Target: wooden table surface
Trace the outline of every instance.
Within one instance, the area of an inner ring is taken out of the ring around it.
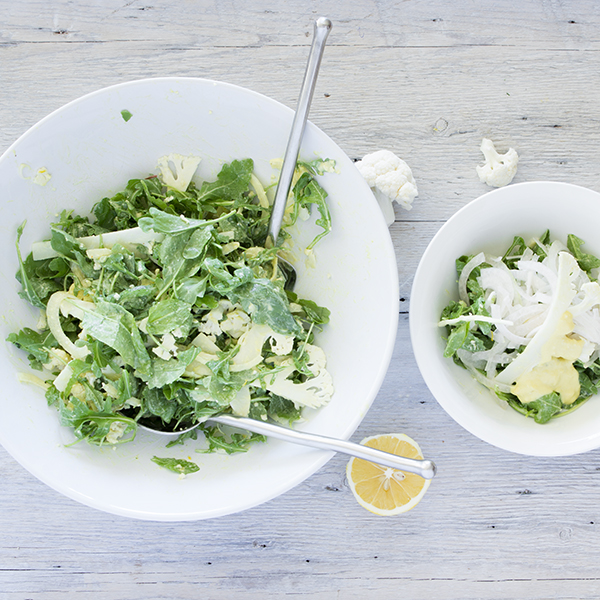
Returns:
[[[100,512],[63,497],[34,478],[0,447],[0,600],[195,598],[452,599],[580,599],[600,597],[600,450],[566,458],[534,458],[511,454],[485,444],[461,428],[439,406],[426,387],[413,360],[408,328],[411,283],[420,257],[437,229],[457,210],[489,189],[477,179],[481,138],[490,137],[502,152],[512,145],[521,157],[515,182],[556,179],[600,190],[600,4],[592,0],[454,0],[335,0],[245,0],[0,0],[0,147],[2,151],[41,118],[70,100],[108,85],[139,78],[174,75],[206,77],[245,86],[295,108],[315,18],[325,14],[333,23],[310,117],[354,159],[378,149],[391,149],[411,165],[420,193],[410,213],[398,208],[391,230],[398,262],[401,310],[394,356],[379,395],[352,439],[395,430],[411,435],[440,469],[423,501],[412,511],[392,519],[374,516],[356,504],[345,479],[346,458],[336,456],[313,476],[284,495],[246,512],[213,520],[182,523],[141,522]]]

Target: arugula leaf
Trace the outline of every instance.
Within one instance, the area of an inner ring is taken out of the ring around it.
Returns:
[[[228,164],[224,164],[219,173],[215,182],[204,182],[199,191],[197,197],[197,201],[200,209],[202,204],[212,200],[224,204],[230,204],[234,201],[241,199],[242,194],[248,191],[250,180],[254,166],[252,159],[245,159],[241,160],[235,160]]]
[[[192,326],[193,320],[190,304],[174,298],[162,300],[153,304],[149,311],[147,325],[146,325],[148,333],[158,335],[162,335],[173,331],[179,329],[181,333],[180,337],[187,337]]]
[[[17,273],[17,279],[21,284],[23,289],[18,293],[21,297],[28,301],[34,306],[44,309],[45,305],[42,301],[34,285],[30,276],[30,269],[26,268],[26,264],[23,262],[20,250],[19,244],[26,222],[25,220],[17,229],[16,249],[20,267]]]
[[[102,410],[94,410],[74,396],[71,396],[68,401],[59,401],[59,411],[61,424],[72,428],[78,441],[86,439],[89,443],[100,445],[107,443],[107,437],[110,433],[112,423],[118,423],[124,426],[123,436],[115,443],[121,443],[132,440],[137,430],[137,425],[135,421],[127,417],[112,412],[110,402],[106,403]]]
[[[203,254],[199,254],[192,258],[186,258],[184,251],[188,245],[192,234],[189,231],[167,236],[156,249],[156,257],[159,263],[163,267],[162,274],[163,281],[157,296],[159,297],[168,289],[179,281],[190,278],[198,272],[203,264]]]
[[[312,174],[321,176],[330,173],[334,173],[336,168],[336,161],[332,159],[324,159],[318,158],[314,160],[307,162],[298,162],[298,166],[302,166],[308,170]]]
[[[227,267],[219,258],[206,258],[203,263],[202,267],[208,274],[210,287],[222,295],[227,295],[233,293],[239,287],[254,280],[254,274],[252,270],[246,266],[236,269],[232,275]]]
[[[452,330],[449,336],[443,355],[445,357],[452,357],[458,349],[462,347],[466,340],[469,332],[469,322],[461,322],[454,328]]]
[[[149,212],[150,216],[140,218],[138,224],[144,232],[148,232],[153,231],[157,233],[170,234],[175,234],[189,231],[201,227],[206,227],[207,224],[214,222],[201,219],[188,218],[183,215],[173,215],[153,207],[150,207]]]
[[[158,417],[166,424],[170,423],[173,419],[178,409],[177,402],[173,402],[165,396],[163,390],[158,387],[146,387],[141,394],[144,401],[144,409],[151,415]]]
[[[72,260],[77,261],[84,256],[85,259],[85,247],[74,237],[66,232],[55,227],[51,227],[51,245],[54,250],[60,254]]]
[[[290,423],[299,419],[301,415],[301,410],[292,401],[275,394],[271,394],[268,409],[268,413],[269,417],[277,421],[284,421]]]
[[[465,302],[461,300],[462,301],[451,301],[443,310],[441,316],[441,320],[449,320],[457,318],[463,315],[468,313],[470,309]]]
[[[199,469],[198,465],[194,462],[182,459],[170,458],[161,458],[154,455],[151,460],[161,467],[181,475],[185,475],[197,472]]]
[[[104,228],[100,227],[99,225],[90,223],[88,218],[80,215],[74,214],[73,210],[62,210],[59,216],[59,220],[51,225],[54,227],[60,229],[61,229],[74,238],[83,237],[90,235],[94,235],[105,232]]]
[[[200,277],[192,277],[194,276],[181,279],[175,283],[173,291],[176,298],[187,304],[192,305],[196,303],[198,297],[203,296],[207,288],[208,276]]]
[[[580,249],[584,242],[583,240],[572,234],[569,234],[567,238],[567,248],[576,259],[580,268],[589,274],[591,270],[600,267],[600,259],[593,255],[585,253]]]
[[[521,236],[515,236],[511,245],[502,257],[502,261],[510,268],[514,268],[515,264],[521,257],[527,246],[524,240]]]
[[[208,450],[202,451],[197,450],[197,452],[210,453],[219,450],[225,451],[228,455],[238,452],[247,452],[249,445],[255,442],[266,440],[265,436],[259,434],[251,433],[246,434],[236,433],[226,436],[217,426],[200,426],[209,445]]]
[[[136,317],[140,318],[148,313],[149,309],[153,302],[156,294],[156,289],[154,285],[138,285],[131,287],[127,287],[120,291],[117,302],[126,310]]]
[[[290,301],[302,307],[303,311],[302,318],[313,324],[318,325],[328,324],[331,312],[325,307],[317,305],[314,301],[300,298],[293,292],[289,290],[285,290],[287,296]]]
[[[211,241],[213,229],[209,224],[209,226],[194,230],[191,236],[187,242],[183,250],[183,256],[187,259],[195,259],[203,255],[209,242]]]
[[[543,396],[534,401],[527,403],[526,407],[535,411],[534,420],[538,423],[542,424],[546,423],[556,414],[560,412],[563,406],[559,395],[556,391]]]
[[[201,350],[193,346],[188,349],[178,353],[177,358],[173,358],[166,360],[157,357],[152,359],[152,364],[149,376],[144,375],[143,377],[147,383],[149,388],[161,388],[176,381],[182,376],[186,369],[193,361]]]
[[[324,189],[319,186],[309,173],[303,173],[295,185],[293,191],[295,204],[294,208],[295,220],[300,209],[304,208],[311,212],[311,208],[313,204],[317,206],[320,216],[315,222],[324,230],[315,237],[311,243],[307,246],[307,250],[312,249],[318,241],[328,234],[331,230],[332,226],[331,216],[326,202],[327,194]]]
[[[239,286],[227,293],[227,297],[234,303],[239,303],[246,312],[252,316],[253,321],[259,324],[267,324],[276,332],[288,335],[301,333],[301,329],[290,311],[286,294],[277,284],[268,279],[260,278]]]
[[[142,375],[150,372],[151,362],[132,314],[119,305],[99,300],[95,310],[85,310],[82,323],[89,335],[117,351],[126,363],[138,370]]]
[[[235,398],[237,394],[248,381],[245,372],[241,372],[231,373],[229,369],[229,362],[232,356],[236,354],[239,349],[236,345],[231,351],[220,353],[217,359],[209,361],[205,365],[211,370],[212,375],[203,378],[201,382],[207,391],[210,398],[223,407],[227,407]]]
[[[197,440],[198,434],[198,428],[195,428],[183,433],[173,440],[169,441],[166,445],[167,449],[168,448],[178,445],[183,445],[186,440],[190,439]]]
[[[50,359],[48,349],[58,345],[51,332],[47,330],[40,332],[26,327],[17,333],[10,333],[7,338],[7,341],[12,343],[19,348],[27,352],[31,367],[37,370],[41,370],[43,364],[48,363]]]

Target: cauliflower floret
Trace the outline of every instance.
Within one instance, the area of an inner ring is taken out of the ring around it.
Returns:
[[[388,226],[394,222],[394,212],[392,202],[394,201],[407,210],[412,209],[412,202],[419,193],[411,170],[407,163],[390,151],[381,150],[365,156],[362,160],[355,163],[357,168],[372,190],[380,205]]]
[[[51,174],[47,170],[45,167],[41,167],[32,178],[32,182],[42,187],[46,185],[51,178]]]
[[[187,189],[198,166],[201,160],[199,157],[191,156],[185,156],[175,153],[166,156],[160,157],[157,165],[160,170],[162,181],[166,186],[183,192]]]
[[[509,148],[506,154],[502,155],[497,152],[492,141],[488,139],[484,138],[481,144],[481,151],[484,155],[486,161],[484,165],[475,167],[481,181],[492,187],[501,187],[511,183],[517,171],[518,161],[518,154],[513,148]]]

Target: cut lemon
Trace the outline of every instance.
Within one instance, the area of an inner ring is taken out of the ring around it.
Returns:
[[[368,510],[379,515],[393,515],[405,512],[413,508],[422,499],[430,484],[431,480],[424,479],[418,475],[379,465],[362,459],[352,458],[347,465],[347,478],[351,489],[359,504]],[[416,442],[404,434],[383,434],[365,438],[361,444],[404,457],[416,459],[423,459],[420,448]]]

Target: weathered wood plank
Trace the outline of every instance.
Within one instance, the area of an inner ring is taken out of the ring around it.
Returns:
[[[329,43],[357,47],[425,47],[482,46],[569,49],[599,49],[598,26],[600,22],[600,9],[593,0],[574,2],[542,2],[538,0],[498,3],[490,0],[447,3],[442,0],[401,2],[368,0],[332,3],[323,1],[311,2],[310,8],[301,0],[249,2],[202,0],[191,2],[112,0],[101,2],[85,0],[75,3],[65,0],[50,2],[31,0],[25,3],[13,3],[3,0],[3,22],[0,32],[0,43],[75,43],[137,41],[166,41],[181,46],[243,47],[273,45],[306,45],[315,16],[326,15],[334,20],[337,34]]]

